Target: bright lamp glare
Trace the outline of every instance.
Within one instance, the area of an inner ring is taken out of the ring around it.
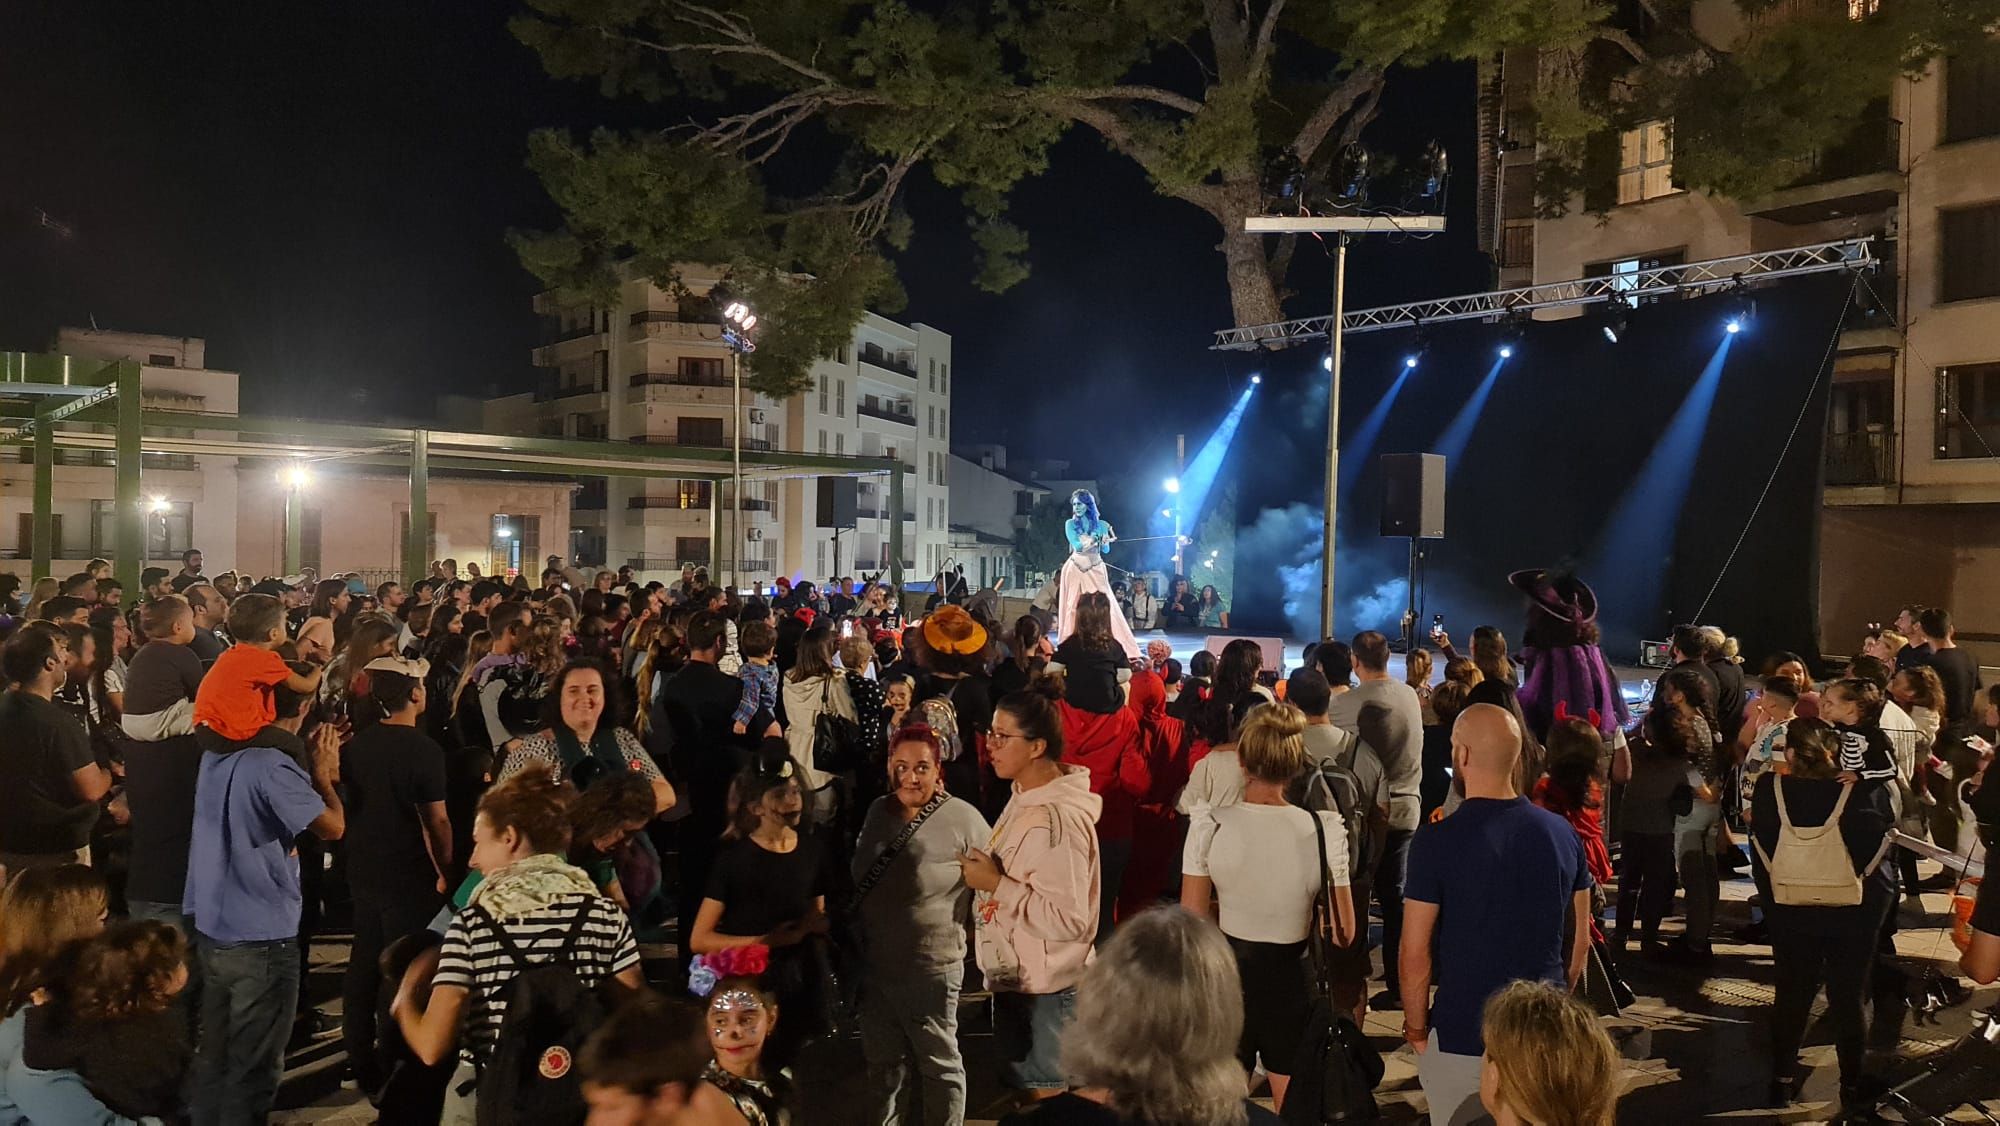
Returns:
[[[1403,365],[1406,369],[1415,369],[1418,365],[1418,357],[1413,354],[1404,356]]]
[[[158,513],[169,511],[170,505],[166,498],[159,496],[151,497],[151,511]]]
[[[1261,384],[1261,375],[1253,374],[1250,378],[1250,383],[1254,386]]]
[[[511,538],[512,534],[512,528],[505,526],[496,529],[495,534],[500,538]]]
[[[1322,358],[1322,366],[1324,371],[1331,372],[1332,368],[1332,357],[1329,355]]]
[[[1619,340],[1618,332],[1610,325],[1604,325],[1601,330],[1605,338],[1612,344],[1617,344]]]
[[[1736,334],[1740,332],[1742,327],[1742,322],[1737,318],[1732,318],[1726,322],[1724,327],[1726,332],[1730,334]]]
[[[1180,490],[1180,480],[1176,477],[1168,477],[1163,483],[1164,490],[1171,494],[1177,494]]]
[[[1502,344],[1498,350],[1498,354],[1502,359],[1511,358],[1513,354],[1513,350],[1512,346]]]
[[[311,476],[309,470],[302,465],[294,464],[279,474],[279,482],[295,489],[302,489],[310,484]]]

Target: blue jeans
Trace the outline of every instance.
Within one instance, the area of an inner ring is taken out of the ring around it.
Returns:
[[[282,1073],[284,1054],[296,1009],[301,976],[296,939],[222,944],[200,935],[196,948],[203,978],[202,1034],[196,1059],[192,1120],[196,1126],[261,1126],[270,1112]]]
[[[1381,907],[1383,920],[1382,956],[1384,968],[1383,978],[1388,993],[1393,997],[1398,997],[1400,977],[1399,954],[1403,920],[1403,906],[1409,849],[1416,830],[1392,830],[1388,831],[1385,850],[1375,870],[1375,896]],[[1365,904],[1356,909],[1365,912]]]

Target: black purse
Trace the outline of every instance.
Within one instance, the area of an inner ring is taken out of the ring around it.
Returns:
[[[1332,976],[1336,955],[1330,936],[1336,911],[1329,871],[1325,861],[1326,839],[1323,823],[1316,813],[1306,810],[1314,826],[1322,885],[1313,905],[1311,930],[1307,939],[1308,983],[1315,997],[1280,1117],[1293,1126],[1324,1126],[1328,1124],[1379,1120],[1381,1111],[1372,1092],[1384,1077],[1385,1065],[1348,1013],[1336,1009],[1332,1001]]]
[[[829,707],[833,680],[829,676],[823,689],[822,706],[814,722],[813,769],[825,774],[838,774],[852,771],[862,764],[865,757],[859,724],[854,720],[837,714]]]

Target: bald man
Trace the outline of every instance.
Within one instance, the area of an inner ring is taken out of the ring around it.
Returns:
[[[1574,832],[1564,819],[1535,806],[1515,790],[1522,732],[1509,712],[1481,703],[1460,713],[1452,731],[1453,769],[1464,782],[1465,802],[1446,818],[1418,829],[1410,849],[1400,950],[1405,1037],[1419,1054],[1419,1075],[1434,1126],[1457,1126],[1480,1119],[1481,1015],[1487,999],[1511,981],[1538,979],[1573,988],[1582,974],[1588,951],[1591,879]]]

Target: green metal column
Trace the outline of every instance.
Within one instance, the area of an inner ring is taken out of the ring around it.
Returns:
[[[32,572],[29,585],[41,578],[51,576],[52,567],[53,527],[52,510],[54,453],[52,424],[46,420],[46,396],[38,399],[36,410],[36,426],[33,434],[34,472],[32,534]]]
[[[114,575],[120,581],[128,599],[136,600],[143,595],[139,581],[147,550],[146,515],[141,506],[141,493],[143,405],[140,364],[130,361],[116,363],[116,440],[114,542],[118,548],[115,552]]]
[[[890,517],[891,521],[890,542],[890,582],[900,590],[904,580],[904,527],[903,514],[904,496],[903,473],[900,466],[891,472],[890,493]]]
[[[427,495],[429,431],[419,429],[413,432],[409,466],[409,526],[403,563],[405,586],[413,586],[428,574],[429,517]]]
[[[282,577],[297,574],[300,568],[302,552],[302,528],[303,486],[299,481],[288,479],[284,507],[284,539],[280,572]]]

